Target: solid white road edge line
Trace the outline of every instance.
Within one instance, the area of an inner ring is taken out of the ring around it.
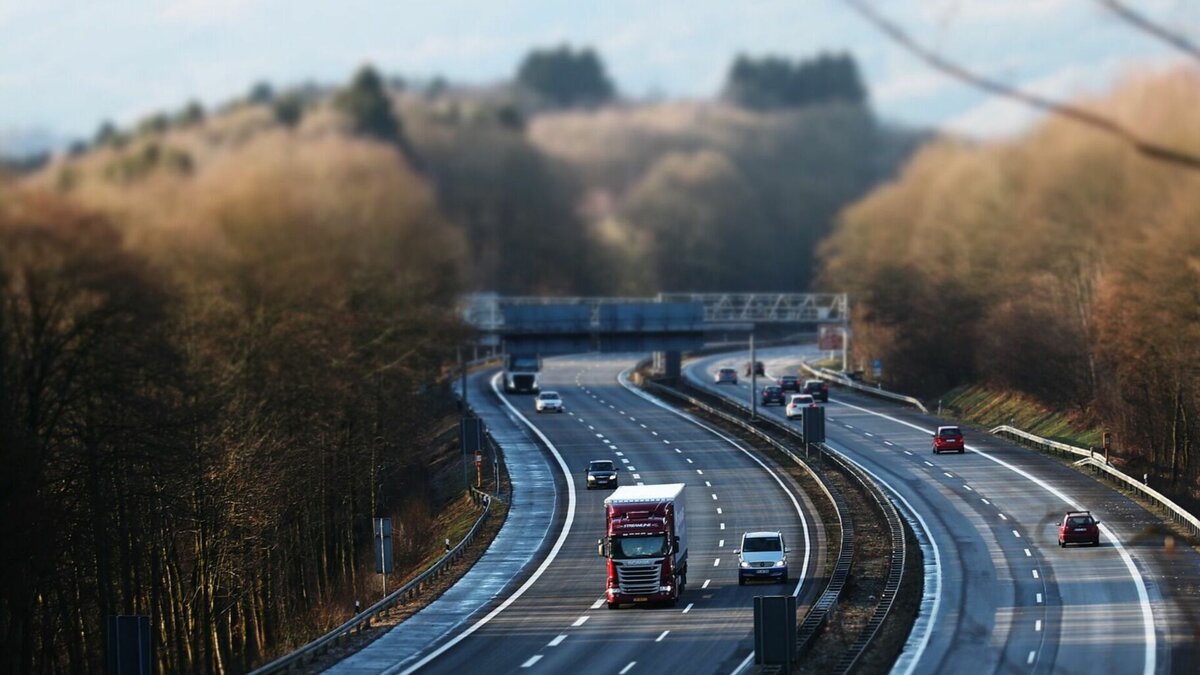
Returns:
[[[924,630],[919,639],[911,633],[891,672],[896,675],[911,675],[927,647],[932,635],[935,618],[939,612],[942,586],[942,569],[940,551],[925,520],[906,498],[880,477],[856,462],[852,462],[859,468],[881,484],[904,505],[911,526],[914,518],[918,526],[914,528],[914,533],[923,552],[932,552],[932,564],[927,554],[925,563],[924,588],[917,623],[924,621]],[[753,660],[753,653],[731,672],[735,674],[743,672]],[[843,451],[842,456],[851,461]]]
[[[1146,646],[1144,660],[1143,675],[1153,675],[1156,669],[1157,643],[1153,613],[1144,579],[1127,550],[1109,527],[1101,522],[1100,529],[1106,538],[1111,541],[1132,577],[1139,600],[1143,622],[1143,639]],[[966,449],[1023,477],[1059,499],[1073,509],[1082,509],[1080,503],[1057,488],[1018,467],[998,458],[968,443]],[[931,430],[895,417],[841,401],[834,400],[833,403],[876,416],[925,433],[933,433]]]
[[[443,654],[492,620],[519,598],[540,578],[555,559],[565,542],[572,526],[576,508],[576,496],[571,474],[564,460],[555,447],[544,434],[510,403],[497,386],[501,373],[497,373],[491,380],[492,389],[508,409],[531,430],[544,443],[556,460],[566,480],[568,496],[567,513],[559,535],[547,556],[529,578],[515,591],[498,606],[475,623],[404,671],[403,675],[415,672]],[[385,674],[395,673],[395,670],[386,670]]]
[[[810,564],[811,546],[810,526],[796,497],[779,476],[765,463],[736,441],[690,415],[674,408],[655,397],[633,386],[628,380],[629,369],[618,374],[618,382],[632,393],[650,402],[658,407],[668,411],[706,430],[729,443],[755,462],[774,479],[791,501],[801,521],[804,534],[805,552],[800,574],[792,595],[797,596],[803,584],[807,579],[807,572]],[[755,659],[752,652],[733,672],[741,672]]]

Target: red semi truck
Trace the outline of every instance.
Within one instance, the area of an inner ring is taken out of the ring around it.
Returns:
[[[606,536],[598,541],[598,553],[606,559],[607,574],[606,595],[608,609],[614,609],[623,603],[642,603],[661,602],[673,606],[686,587],[687,565],[687,539],[683,489],[685,484],[672,484],[621,486],[605,499]]]

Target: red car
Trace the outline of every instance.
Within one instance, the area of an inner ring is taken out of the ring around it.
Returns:
[[[1096,520],[1091,516],[1090,511],[1068,511],[1064,517],[1058,528],[1058,542],[1060,547],[1064,547],[1069,543],[1084,543],[1099,546],[1099,531],[1098,526],[1100,521]]]
[[[932,451],[935,455],[944,452],[956,452],[961,454],[965,452],[965,441],[961,430],[956,426],[940,426],[933,438]]]

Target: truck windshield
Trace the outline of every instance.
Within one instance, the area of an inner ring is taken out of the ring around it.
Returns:
[[[619,559],[660,557],[667,554],[665,535],[652,535],[649,536],[612,537],[612,557]]]
[[[519,371],[534,371],[538,370],[538,358],[536,357],[512,357],[510,361],[510,370]]]

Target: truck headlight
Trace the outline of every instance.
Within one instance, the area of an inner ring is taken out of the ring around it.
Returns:
[[[660,592],[668,593],[671,592],[671,588],[673,588],[669,585],[662,585],[659,589]]]
[[[786,559],[782,559],[774,563],[774,567],[785,567],[787,563],[786,564]]]
[[[748,562],[742,561],[739,566],[744,569],[746,569],[751,568],[751,564]]]

